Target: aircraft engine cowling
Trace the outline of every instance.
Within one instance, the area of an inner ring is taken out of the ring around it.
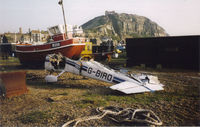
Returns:
[[[65,58],[66,57],[64,57],[60,54],[50,54],[46,56],[45,61],[45,69],[49,71],[63,70],[65,67],[65,60],[66,62]]]

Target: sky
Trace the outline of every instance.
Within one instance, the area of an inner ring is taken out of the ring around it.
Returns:
[[[200,35],[200,0],[63,0],[66,19],[67,24],[76,25],[81,25],[94,18],[98,16],[104,15],[106,10],[109,11],[114,11],[118,13],[123,13],[134,14],[146,17],[155,22],[166,30],[167,33],[172,36],[193,35]],[[9,32],[18,32],[20,27],[22,28],[23,32],[27,32],[29,28],[33,30],[47,30],[47,28],[55,25],[64,23],[63,19],[62,10],[61,6],[58,3],[59,0],[0,0],[0,33]]]

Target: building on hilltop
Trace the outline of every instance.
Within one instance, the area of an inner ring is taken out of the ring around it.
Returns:
[[[114,11],[105,11],[105,15],[108,16],[106,15],[116,14],[116,12]]]

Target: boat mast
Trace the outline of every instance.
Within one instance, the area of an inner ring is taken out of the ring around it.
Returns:
[[[63,2],[63,0],[61,0],[57,3],[62,6],[63,15],[64,21],[64,25],[65,31],[66,39],[68,39],[67,31],[67,27],[66,22],[64,9]]]

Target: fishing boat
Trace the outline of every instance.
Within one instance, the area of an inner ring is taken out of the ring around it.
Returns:
[[[44,63],[46,55],[52,53],[60,53],[65,56],[69,58],[75,59],[78,58],[82,51],[85,46],[85,39],[80,37],[73,38],[69,38],[67,39],[65,34],[64,25],[58,25],[56,26],[55,26],[48,28],[49,33],[51,37],[50,41],[46,42],[47,43],[28,44],[16,44],[16,54],[22,64],[37,64]]]
[[[29,44],[17,44],[16,47],[16,54],[22,64],[27,64],[32,65],[39,64],[43,64],[47,55],[48,54],[57,53],[55,54],[60,53],[64,56],[69,57],[67,58],[77,59],[80,55],[85,46],[85,38],[75,37],[75,39],[72,35],[70,38],[67,28],[65,17],[63,2],[63,0],[60,0],[59,3],[62,7],[64,21],[64,25],[59,25],[48,28],[49,33],[51,37],[51,39],[46,43],[41,43],[33,44],[35,43]]]

